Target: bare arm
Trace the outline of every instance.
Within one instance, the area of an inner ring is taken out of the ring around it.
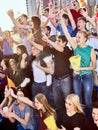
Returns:
[[[37,3],[37,9],[36,14],[39,18],[40,16],[40,0],[38,0]]]
[[[59,17],[60,15],[60,20],[63,31],[67,39],[71,45],[74,51],[75,47],[76,49],[77,44],[72,38],[69,33],[63,19],[62,16],[64,14],[64,10],[63,13],[61,10]]]
[[[27,104],[33,108],[35,108],[36,109],[33,102],[28,98],[26,97],[17,97],[17,94],[16,96],[11,88],[10,90],[11,96],[15,98],[15,99],[19,98],[19,100]]]
[[[60,45],[56,43],[51,41],[52,40],[49,40],[47,36],[45,36],[41,39],[44,41],[50,44],[51,45],[53,45],[51,46],[57,50],[57,51],[62,52],[65,50],[60,46],[58,46]]]
[[[80,70],[92,70],[96,69],[96,54],[93,48],[91,51],[91,61],[92,65],[88,67],[81,67]]]
[[[24,119],[19,117],[16,113],[15,115],[15,112],[8,112],[7,115],[10,121],[13,122],[16,120],[20,122],[21,124],[26,125],[27,125],[30,118],[30,113],[28,112],[29,113],[25,113],[25,115]]]
[[[22,59],[20,63],[20,68],[22,69],[26,68],[27,64],[26,57],[27,59],[27,54],[25,52],[22,56]]]
[[[2,109],[5,104],[7,100],[7,97],[5,97],[0,105],[0,109],[1,107]]]
[[[41,51],[43,51],[43,46],[35,42],[30,39],[28,39],[28,42],[36,48],[40,50]]]
[[[47,67],[44,67],[40,65],[40,62],[39,62],[35,65],[42,70],[47,73],[52,74],[54,73],[54,65],[52,60],[48,62],[47,63]]]
[[[13,10],[8,10],[8,12],[7,13],[10,18],[15,26],[19,28],[23,28],[24,25],[22,25],[14,18],[14,14]]]
[[[66,5],[66,8],[70,22],[73,29],[74,31],[76,27],[76,24],[74,20],[71,12],[70,11],[70,6],[68,5]]]
[[[89,16],[87,12],[88,11],[84,11],[82,8],[81,13],[95,28],[96,26],[94,19]]]

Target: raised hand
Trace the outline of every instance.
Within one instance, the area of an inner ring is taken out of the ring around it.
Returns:
[[[27,54],[25,53],[22,54],[22,59],[26,59],[27,58]]]
[[[7,11],[8,16],[11,18],[15,17],[14,16],[14,13],[12,9],[11,9]]]
[[[48,37],[47,36],[43,36],[42,39],[43,41],[48,42]]]

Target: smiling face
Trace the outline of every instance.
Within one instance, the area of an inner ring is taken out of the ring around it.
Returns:
[[[81,31],[77,33],[76,37],[76,41],[78,45],[85,44],[85,43],[87,40],[87,36],[86,32],[81,32]]]
[[[94,122],[97,126],[98,128],[98,108],[93,108],[92,113],[92,115]]]
[[[86,22],[81,19],[79,21],[78,19],[77,26],[78,30],[82,30],[80,31],[85,30],[86,26]]]
[[[79,4],[77,0],[71,0],[72,7],[75,9],[77,9],[79,6]]]

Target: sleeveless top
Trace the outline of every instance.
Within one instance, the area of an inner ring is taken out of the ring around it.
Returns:
[[[91,62],[91,53],[92,47],[88,46],[87,46],[83,48],[82,48],[79,46],[77,46],[74,51],[74,55],[76,56],[77,55],[81,56],[80,68],[81,67],[89,67]],[[90,70],[80,70],[80,75],[89,74],[93,72]]]

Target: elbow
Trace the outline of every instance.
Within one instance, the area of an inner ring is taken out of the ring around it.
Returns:
[[[92,70],[95,70],[96,69],[96,65],[94,65],[93,67],[92,65]]]
[[[53,75],[54,71],[54,69],[51,69],[49,73],[49,74]]]
[[[28,125],[28,121],[24,121],[23,125],[26,126]]]

